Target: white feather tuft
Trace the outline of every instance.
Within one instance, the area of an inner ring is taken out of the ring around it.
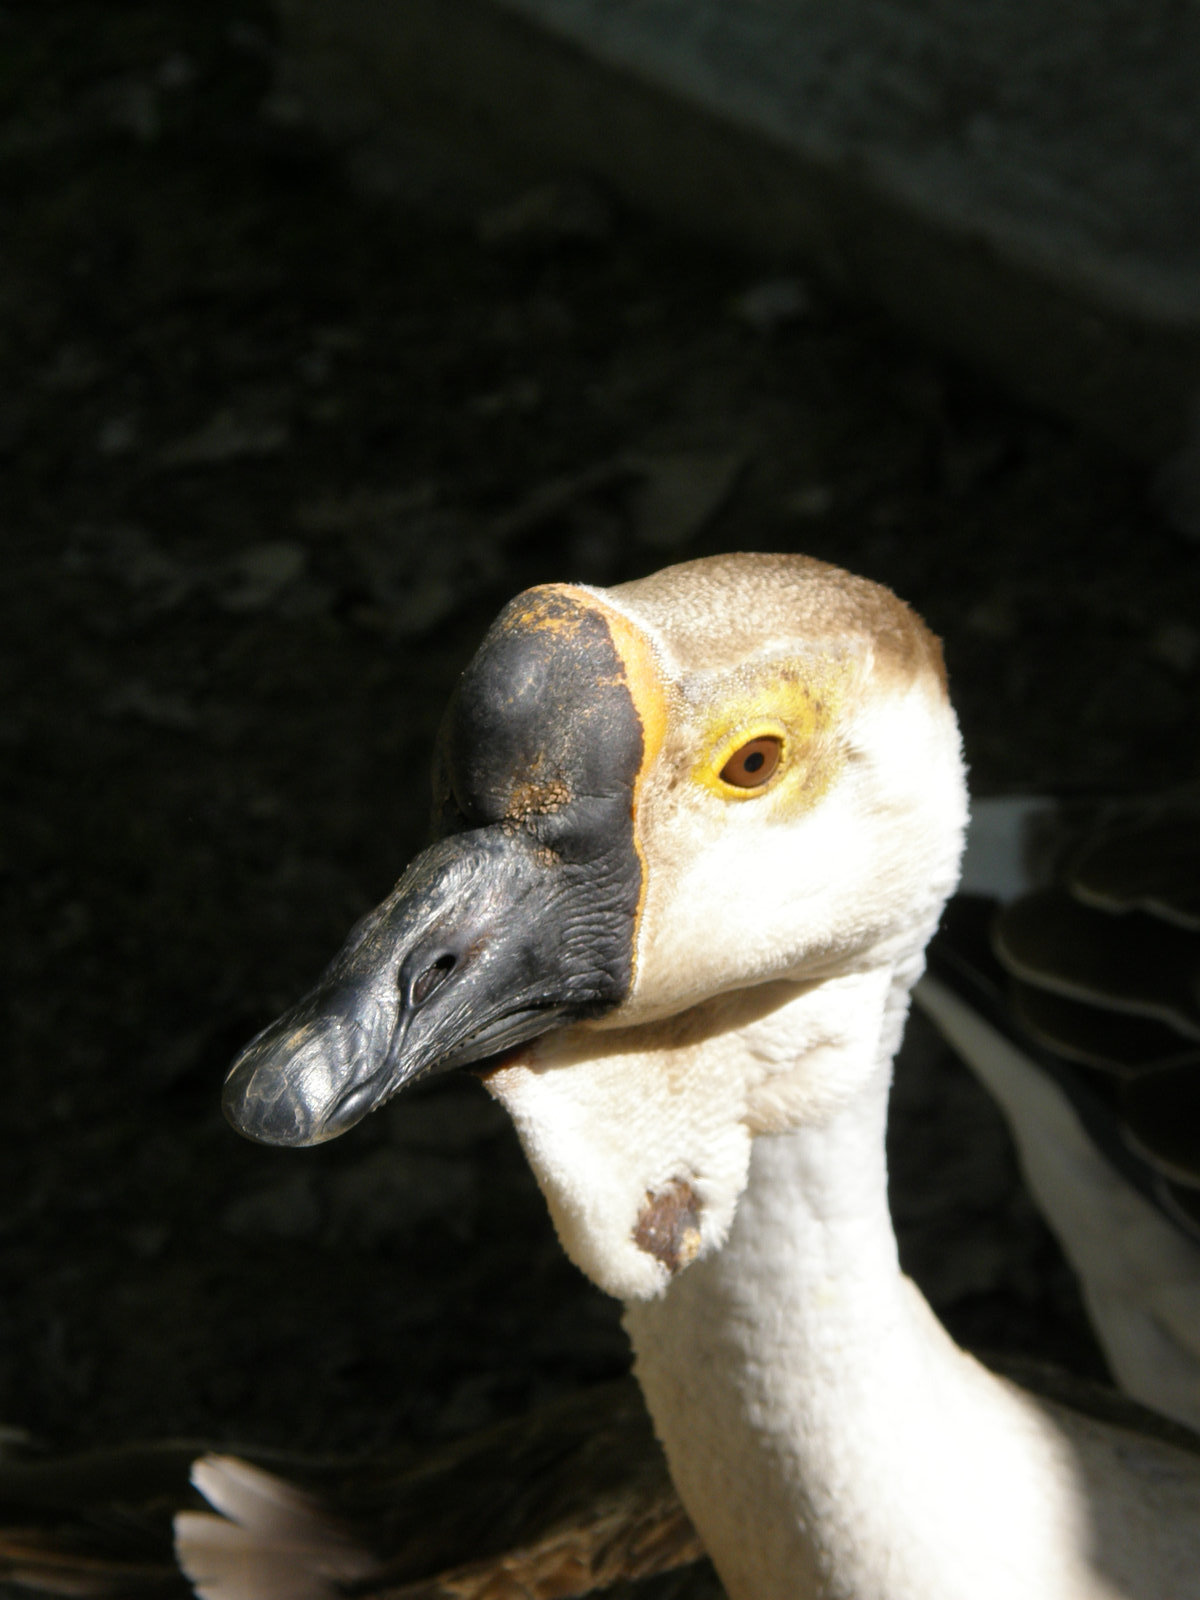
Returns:
[[[317,1498],[282,1479],[236,1457],[208,1455],[193,1464],[191,1481],[218,1514],[181,1511],[174,1521],[177,1560],[201,1600],[333,1600],[343,1584],[365,1577],[375,1566],[369,1554],[328,1515]]]

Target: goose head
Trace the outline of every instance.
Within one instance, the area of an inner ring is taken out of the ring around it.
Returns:
[[[657,1294],[687,1264],[721,1245],[745,1183],[752,1137],[829,1118],[877,1071],[888,996],[905,996],[957,869],[966,804],[960,745],[936,638],[890,591],[807,557],[742,554],[689,562],[608,590],[553,584],[519,594],[500,614],[454,692],[439,735],[434,774],[434,841],[355,931],[313,991],[243,1050],[226,1080],[225,1111],[240,1132],[265,1142],[300,1146],[337,1135],[405,1086],[433,1072],[472,1063],[512,1115],[567,1252],[602,1288],[629,1300]]]

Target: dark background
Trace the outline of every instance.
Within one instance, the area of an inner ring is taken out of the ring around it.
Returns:
[[[0,6],[0,627],[6,1014],[0,1176],[0,1422],[56,1446],[171,1433],[329,1449],[446,1437],[625,1367],[618,1313],[563,1260],[506,1122],[474,1082],[437,1084],[320,1151],[282,1154],[242,1145],[218,1117],[219,1082],[234,1050],[307,984],[423,840],[429,747],[448,688],[495,610],[516,589],[545,579],[616,582],[690,555],[740,548],[805,550],[892,585],[942,634],[977,788],[1161,783],[1197,773],[1200,548],[1160,519],[1143,469],[1017,404],[786,266],[723,254],[626,213],[584,179],[482,202],[412,178],[422,206],[369,198],[276,84],[271,16],[252,0]],[[962,1070],[917,1026],[901,1063],[893,1146],[895,1205],[905,1257],[958,1337],[1099,1370],[1068,1276],[1024,1196],[1000,1125]]]

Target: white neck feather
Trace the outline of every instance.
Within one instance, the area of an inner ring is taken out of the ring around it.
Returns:
[[[949,1340],[915,1287],[901,1274],[888,1206],[884,1137],[894,1031],[907,999],[907,973],[885,1002],[876,1072],[853,1101],[821,1125],[756,1139],[749,1182],[725,1248],[680,1274],[659,1299],[628,1304],[625,1321],[636,1351],[636,1371],[666,1450],[673,1476],[733,1600],[794,1600],[808,1594],[870,1600],[1010,1600],[1016,1595],[1091,1597],[1112,1593],[1073,1552],[1086,1546],[1070,1446],[1038,1405],[987,1373]]]

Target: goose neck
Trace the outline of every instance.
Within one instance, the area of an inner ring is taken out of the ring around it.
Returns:
[[[885,1138],[891,1039],[854,1099],[817,1125],[755,1139],[749,1177],[725,1248],[682,1272],[660,1298],[626,1307],[636,1371],[678,1487],[733,1600],[794,1600],[805,1595],[872,1600],[993,1600],[1019,1592],[1024,1567],[1008,1550],[1011,1527],[1045,1528],[1073,1513],[1057,1497],[1058,1443],[1021,1402],[955,1347],[901,1269],[888,1207]],[[932,1507],[943,1508],[931,1539]],[[886,1007],[880,1037],[891,1034]]]

